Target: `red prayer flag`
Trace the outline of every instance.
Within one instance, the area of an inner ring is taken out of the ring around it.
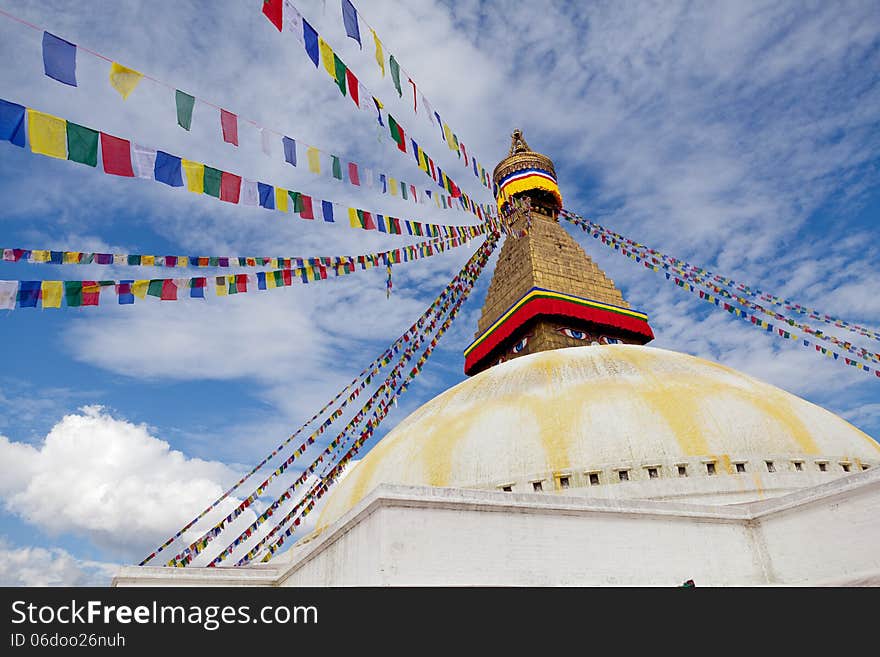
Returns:
[[[177,285],[173,279],[166,279],[163,280],[160,300],[177,300]]]
[[[287,268],[282,270],[283,281],[285,286],[292,286],[292,280],[291,269]]]
[[[364,229],[369,230],[376,230],[376,225],[370,212],[364,211],[363,210]]]
[[[221,179],[220,200],[236,204],[240,202],[241,177],[231,173],[223,171]]]
[[[237,146],[239,145],[238,138],[238,132],[237,115],[234,114],[224,109],[221,109],[221,125],[224,141]]]
[[[356,163],[350,162],[348,165],[349,178],[352,185],[360,186],[359,175],[358,167]]]
[[[359,97],[358,80],[351,70],[346,69],[347,86],[348,86],[349,93],[355,105],[359,106]]]
[[[82,290],[82,306],[99,306],[100,287],[96,281],[83,281]]]
[[[263,5],[262,12],[278,30],[279,32],[282,31],[283,25],[283,13],[282,0],[264,0]]]
[[[101,145],[103,165],[105,173],[115,175],[129,177],[134,177],[131,160],[131,146],[129,141],[101,132]]]
[[[309,195],[301,194],[302,208],[300,214],[302,219],[314,220],[314,217],[312,205],[312,199]]]
[[[236,287],[236,291],[242,293],[247,292],[247,280],[248,282],[247,274],[235,274]]]

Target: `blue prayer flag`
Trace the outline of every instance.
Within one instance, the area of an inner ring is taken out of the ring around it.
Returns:
[[[207,283],[207,279],[203,277],[192,278],[190,285],[190,298],[205,298],[205,291]]]
[[[179,187],[183,186],[183,182],[180,158],[162,151],[157,151],[154,169],[154,174],[155,180],[173,187]]]
[[[266,272],[257,272],[258,289],[263,290],[267,290],[266,277]]]
[[[19,307],[36,307],[40,293],[42,281],[19,281],[18,299]]]
[[[383,172],[379,177],[380,182],[382,186],[382,192],[383,194],[387,194],[387,180],[386,176]]]
[[[333,210],[333,206],[332,202],[326,200],[322,200],[322,211],[325,222],[335,222],[334,217]]]
[[[76,45],[59,38],[48,32],[44,32],[42,43],[44,71],[47,76],[70,86],[77,86],[76,77]]]
[[[24,117],[26,107],[0,99],[0,139],[9,141],[16,146],[25,147]]]
[[[377,227],[379,232],[386,233],[386,222],[382,214],[376,214],[376,221]]]
[[[317,68],[319,64],[318,34],[314,28],[303,18],[303,33],[305,49],[310,58]]]
[[[347,35],[349,37],[357,41],[362,49],[362,44],[360,39],[359,28],[357,18],[357,12],[355,8],[349,0],[342,0],[342,8],[343,20]]]
[[[294,139],[284,136],[283,139],[283,146],[285,161],[294,166],[297,166],[296,143]]]
[[[49,262],[52,264],[63,264],[63,252],[59,251],[50,251],[50,258]]]
[[[274,210],[275,209],[274,196],[274,186],[259,182],[258,181],[258,186],[259,202],[261,207]]]

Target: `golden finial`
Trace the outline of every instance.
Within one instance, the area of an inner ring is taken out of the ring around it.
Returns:
[[[522,134],[522,130],[518,128],[515,128],[512,134],[511,147],[508,155],[513,155],[517,153],[527,152],[531,152],[531,150],[524,138]]]

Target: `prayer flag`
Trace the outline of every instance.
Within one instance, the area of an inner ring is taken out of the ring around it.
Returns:
[[[323,38],[319,36],[318,41],[321,58],[325,70],[331,78],[336,79],[336,70],[334,60],[334,53],[331,47]]]
[[[156,180],[172,187],[179,187],[183,186],[183,182],[181,164],[181,158],[161,151],[157,151],[154,173]]]
[[[184,172],[185,172],[188,191],[201,194],[204,193],[204,175],[205,165],[198,162],[182,159],[182,166]]]
[[[162,298],[163,288],[163,279],[153,279],[149,281],[147,292],[148,296],[153,296],[158,298]]]
[[[375,31],[371,27],[371,31],[375,46],[375,58],[381,70],[383,78],[385,75],[385,71],[384,54],[382,44],[377,35]]]
[[[109,77],[111,85],[125,100],[137,86],[144,75],[137,71],[121,65],[113,61]]]
[[[301,43],[303,43],[303,20],[301,15],[289,0],[285,0],[283,11],[285,20],[287,27],[287,31],[293,34],[296,39]]]
[[[27,112],[28,130],[32,152],[41,154],[60,159],[67,159],[66,120],[28,108]]]
[[[14,309],[16,301],[18,285],[18,281],[0,281],[0,309]]]
[[[357,41],[362,49],[357,18],[357,12],[355,8],[349,0],[342,0],[342,8],[343,20],[347,36]]]
[[[20,281],[17,297],[19,307],[36,307],[39,299],[42,281]]]
[[[322,208],[323,218],[325,222],[334,222],[333,207],[332,202],[323,199],[322,204]]]
[[[48,32],[43,32],[42,50],[45,75],[65,84],[76,87],[76,56],[77,46]]]
[[[307,150],[307,158],[309,166],[309,170],[313,173],[320,174],[321,170],[320,165],[320,154],[317,148],[313,147],[309,147]]]
[[[131,145],[128,140],[112,136],[102,132],[101,135],[101,147],[103,164],[105,173],[119,176],[130,177],[134,176],[131,159]]]
[[[288,212],[288,194],[286,189],[275,187],[275,207],[278,211],[286,213]]]
[[[341,162],[338,156],[335,155],[331,155],[332,167],[332,177],[338,180],[342,180],[342,175]]]
[[[360,186],[358,167],[356,163],[350,162],[348,164],[348,169],[349,179],[352,185]]]
[[[198,277],[190,279],[190,298],[205,298],[205,289],[207,285],[207,277]]]
[[[334,77],[339,88],[343,96],[346,96],[347,74],[347,68],[343,61],[334,53],[333,57],[335,70]]]
[[[302,20],[303,28],[303,37],[305,50],[317,68],[319,64],[319,39],[318,34],[314,28],[304,19]]]
[[[240,198],[241,186],[242,180],[240,176],[224,171],[222,173],[220,195],[221,200],[235,204],[239,203]]]
[[[63,292],[63,281],[42,281],[42,296],[43,308],[60,308]]]
[[[133,154],[132,156],[134,173],[137,177],[147,179],[155,179],[155,167],[157,156],[157,151],[137,144],[132,145]],[[68,136],[68,141],[70,144],[70,136]],[[72,125],[68,122],[68,126]]]
[[[222,171],[205,165],[204,170],[204,193],[215,198],[219,198],[220,194]]]
[[[386,233],[388,232],[388,228],[386,219],[382,214],[377,214],[376,217],[377,228],[379,232]]]
[[[346,69],[346,79],[349,93],[355,105],[360,107],[359,98],[359,82],[356,76],[348,69]]]
[[[309,195],[301,194],[302,209],[300,215],[302,219],[314,220],[314,216],[312,203],[312,199]]]
[[[234,114],[222,108],[220,111],[222,135],[225,142],[238,146],[238,124],[237,115]]]
[[[287,162],[294,166],[297,166],[296,146],[296,142],[294,139],[284,136],[282,140],[285,160]]]
[[[262,12],[267,18],[276,28],[281,33],[283,26],[283,6],[281,0],[264,0],[263,5]]]
[[[189,131],[191,128],[192,117],[195,99],[192,95],[186,93],[180,90],[176,90],[175,97],[176,101],[177,121],[179,126]]]
[[[391,136],[397,144],[400,151],[406,153],[406,144],[404,130],[389,113],[388,118],[389,127]]]
[[[370,212],[364,211],[358,211],[362,215],[363,221],[363,225],[364,229],[369,230],[376,230],[376,225]]]
[[[177,293],[178,289],[175,279],[163,279],[160,298],[162,300],[177,300]]]
[[[24,125],[25,107],[23,106],[0,99],[0,139],[9,141],[13,144],[20,147],[25,147],[25,142]]]
[[[350,227],[355,228],[363,228],[362,219],[360,213],[354,208],[349,208],[348,210]]]
[[[150,280],[135,280],[131,287],[132,294],[138,298],[145,299],[149,288]]]
[[[68,159],[80,163],[93,167],[97,166],[98,137],[98,132],[89,128],[70,122],[66,122],[66,129],[68,148]]]
[[[66,305],[70,307],[78,307],[83,304],[82,293],[83,281],[64,281],[65,297]]]
[[[259,203],[262,208],[274,210],[275,209],[274,202],[274,189],[272,185],[261,183],[263,182],[258,182]]]
[[[400,68],[398,63],[392,53],[389,57],[389,66],[393,82],[400,98],[402,98],[402,90],[400,80]]]

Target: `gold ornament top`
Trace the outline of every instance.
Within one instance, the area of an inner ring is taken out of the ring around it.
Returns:
[[[493,180],[497,186],[503,178],[512,173],[531,168],[537,168],[547,171],[556,177],[555,167],[551,159],[543,154],[532,151],[524,138],[521,129],[515,129],[512,134],[509,155],[496,166],[493,172]]]

